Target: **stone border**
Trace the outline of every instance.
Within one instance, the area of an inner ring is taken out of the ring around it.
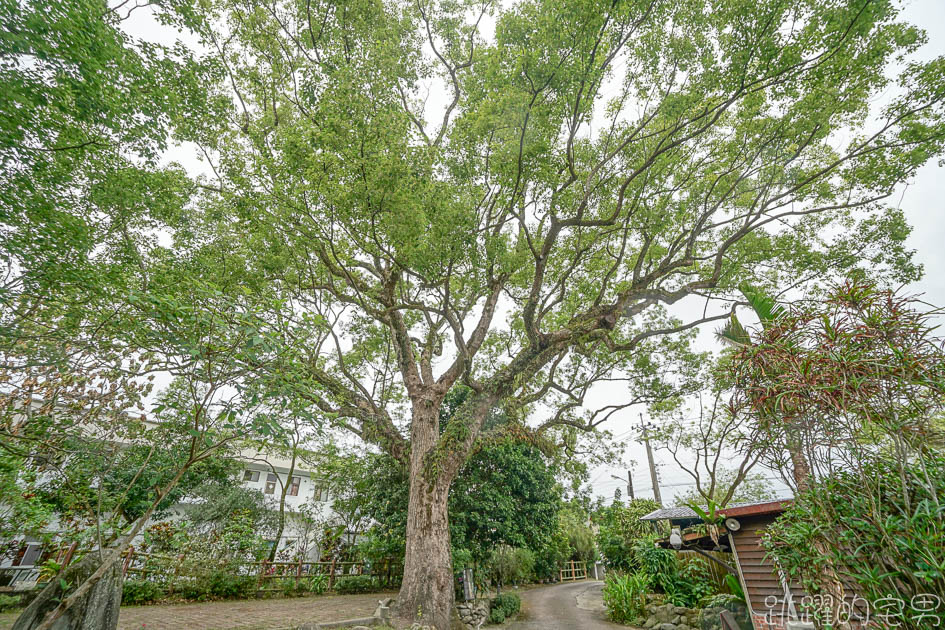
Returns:
[[[331,630],[356,626],[373,627],[387,622],[390,618],[390,607],[394,599],[392,598],[388,598],[378,601],[378,605],[374,613],[371,617],[357,618],[339,621],[323,622],[311,622],[300,625],[296,630]]]

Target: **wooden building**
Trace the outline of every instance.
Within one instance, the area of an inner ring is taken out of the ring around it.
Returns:
[[[771,502],[734,505],[720,511],[725,519],[726,531],[721,533],[718,545],[706,534],[682,533],[682,546],[672,547],[668,538],[661,542],[661,546],[681,549],[731,551],[734,562],[732,567],[737,574],[746,596],[750,617],[755,630],[798,630],[813,628],[812,624],[802,622],[796,608],[806,594],[799,584],[788,581],[760,544],[764,530],[784,512],[790,501]],[[645,516],[640,520],[653,521],[668,520],[672,527],[681,529],[703,522],[693,510],[683,507],[657,510]]]

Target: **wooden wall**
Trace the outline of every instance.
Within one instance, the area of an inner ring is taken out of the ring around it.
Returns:
[[[785,596],[785,591],[774,564],[765,557],[767,553],[760,543],[764,530],[779,514],[738,517],[741,527],[739,531],[730,534],[749,604],[753,622],[757,630],[777,630],[784,627],[784,622],[790,618],[790,611]],[[800,584],[792,583],[789,588],[794,601],[799,603],[805,594]]]

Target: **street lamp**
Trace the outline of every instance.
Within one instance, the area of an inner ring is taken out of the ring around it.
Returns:
[[[610,475],[613,479],[626,482],[627,486],[627,493],[629,500],[633,500],[635,498],[634,495],[632,481],[631,472],[629,469],[627,472],[627,478],[625,479],[616,475]]]

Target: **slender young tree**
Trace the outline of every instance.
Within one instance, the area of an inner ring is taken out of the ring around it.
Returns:
[[[670,386],[655,373],[686,351],[679,334],[727,313],[675,320],[664,309],[688,297],[729,296],[741,282],[756,276],[773,286],[848,268],[860,259],[907,277],[915,272],[901,246],[903,217],[882,200],[942,148],[943,61],[904,65],[896,97],[881,111],[869,111],[872,96],[891,87],[887,64],[916,49],[925,39],[920,29],[898,22],[893,2],[868,0],[729,0],[709,2],[527,0],[506,6],[487,2],[333,2],[221,0],[204,13],[203,39],[222,76],[215,87],[235,104],[229,116],[188,125],[188,138],[203,147],[210,161],[201,208],[220,222],[219,234],[281,300],[271,316],[292,348],[276,361],[298,394],[366,440],[377,443],[410,467],[410,490],[405,573],[398,603],[400,617],[447,629],[453,600],[447,505],[450,486],[480,436],[487,414],[500,402],[524,416],[538,405],[554,410],[537,431],[563,425],[589,431],[626,404],[622,399],[592,406],[594,383],[627,378],[630,399],[645,400]],[[438,410],[450,389],[461,383],[473,391],[442,432]]]

